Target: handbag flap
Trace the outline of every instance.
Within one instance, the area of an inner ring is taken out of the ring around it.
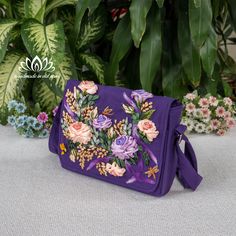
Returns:
[[[62,166],[71,170],[126,187],[145,192],[152,192],[156,189],[161,177],[162,167],[165,157],[165,142],[167,134],[168,118],[171,105],[174,99],[167,97],[163,97],[155,96],[143,90],[133,90],[109,86],[97,85],[91,81],[83,81],[71,80],[67,83],[62,102],[60,114],[60,130],[61,134],[59,143]]]

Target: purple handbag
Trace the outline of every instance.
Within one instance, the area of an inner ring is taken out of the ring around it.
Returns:
[[[97,85],[91,81],[87,81],[69,80],[65,89],[64,95],[54,120],[49,139],[49,147],[50,151],[59,155],[62,167],[72,171],[145,193],[157,196],[162,196],[168,192],[176,175],[184,187],[195,190],[203,178],[197,172],[197,162],[195,154],[191,145],[184,133],[186,127],[180,124],[181,113],[183,107],[177,100],[167,97],[155,96],[143,90],[130,90],[125,88]],[[181,140],[185,140],[185,149],[183,153],[179,145]]]

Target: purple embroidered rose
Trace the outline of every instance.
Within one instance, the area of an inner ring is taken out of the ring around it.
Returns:
[[[135,154],[138,150],[138,146],[136,141],[133,137],[124,135],[118,137],[112,142],[111,148],[113,155],[117,156],[119,159],[123,160],[128,159],[134,156],[134,152]]]
[[[100,129],[105,129],[109,128],[112,124],[112,123],[111,119],[104,115],[101,114],[98,116],[99,117],[93,120],[93,125],[94,127],[99,129],[102,130]]]
[[[149,98],[152,98],[153,96],[151,93],[147,92],[144,90],[134,90],[133,92],[132,90],[131,96],[134,100],[135,98],[135,101],[140,103],[143,102]]]

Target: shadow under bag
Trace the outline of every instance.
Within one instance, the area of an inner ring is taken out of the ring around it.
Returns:
[[[167,97],[155,96],[143,90],[130,90],[125,88],[97,85],[91,81],[87,81],[69,80],[64,91],[64,96],[58,108],[51,131],[49,141],[49,148],[51,152],[59,155],[62,167],[72,171],[131,189],[152,195],[159,196],[165,195],[170,189],[176,175],[183,187],[195,190],[201,182],[202,178],[197,171],[197,160],[193,149],[187,138],[184,134],[186,127],[180,124],[181,114],[183,107],[177,100]],[[185,148],[183,153],[179,145],[181,141],[185,141]]]

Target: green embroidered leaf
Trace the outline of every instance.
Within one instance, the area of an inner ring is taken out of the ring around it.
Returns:
[[[59,21],[56,22],[47,26],[45,26],[37,22],[36,20],[31,19],[27,21],[22,25],[21,33],[24,44],[28,51],[32,57],[38,56],[42,59],[43,58],[51,58],[54,64],[54,65],[58,65],[63,59],[64,55],[65,43],[65,39],[63,27],[62,23]]]
[[[89,15],[93,14],[94,11],[98,6],[101,1],[102,0],[79,0],[76,6],[76,13],[74,30],[75,32],[75,41],[77,41],[80,30],[81,23],[84,15],[87,9],[89,9]]]
[[[0,20],[0,63],[1,63],[5,55],[7,49],[8,41],[9,43],[10,34],[12,30],[17,23],[17,21],[12,19],[7,19],[5,20]]]
[[[140,81],[142,85],[142,88],[146,90],[147,91],[152,91],[152,84],[155,78],[155,76],[160,65],[161,54],[162,50],[161,30],[161,26],[160,11],[159,11],[157,6],[156,6],[151,9],[149,16],[148,14],[148,23],[146,32],[141,43],[140,62]]]
[[[115,84],[115,76],[119,68],[119,63],[123,58],[126,54],[130,48],[132,44],[132,41],[130,31],[130,23],[129,14],[126,14],[120,21],[117,27],[113,37],[112,44],[112,50],[110,58],[110,61],[107,68],[106,69],[106,79],[108,84],[113,85]]]
[[[137,0],[132,0],[129,10],[130,11],[131,25],[131,33],[135,46],[138,48],[143,36],[145,32],[146,26],[146,17],[149,10],[152,4],[152,0],[147,0],[143,1]]]
[[[65,5],[74,5],[79,1],[77,0],[54,0],[50,2],[49,3],[46,7],[45,14],[46,15],[51,11],[56,8],[61,7]]]
[[[80,49],[86,47],[92,43],[96,41],[102,37],[104,33],[105,27],[105,12],[103,8],[101,7],[95,10],[95,11],[91,16],[87,16],[82,22],[82,23],[79,35],[76,43],[77,49]]]
[[[7,53],[5,58],[3,62],[0,65],[0,122],[2,123],[6,123],[6,117],[7,115],[6,111],[6,107],[9,101],[19,96],[19,94],[25,82],[25,80],[21,78],[22,74],[23,73],[19,71],[19,67],[21,62],[25,61],[25,55],[16,52],[14,53]]]
[[[194,43],[196,47],[201,47],[208,35],[211,26],[212,16],[211,1],[209,0],[197,0],[199,1],[194,0],[190,0],[189,3],[189,21],[191,36]],[[197,1],[197,8],[195,5]]]
[[[141,116],[142,118],[143,119],[150,119],[152,115],[155,111],[156,110],[152,109],[144,113],[143,112]]]
[[[162,8],[164,3],[164,0],[156,0],[157,4],[158,4],[159,8]]]
[[[200,50],[200,54],[202,62],[203,67],[205,71],[208,75],[210,77],[212,76],[216,60],[217,52],[217,36],[213,28],[211,28],[211,31],[208,36],[204,44]]]
[[[101,84],[104,84],[104,64],[102,60],[102,59],[97,56],[93,54],[84,53],[80,53],[79,56],[80,60],[93,72],[94,72],[98,79]]]
[[[53,108],[55,108],[58,104],[59,103],[61,98],[55,95],[55,93],[51,91],[45,82],[44,79],[37,79],[34,81],[33,88],[33,95],[34,101],[39,103],[41,108],[46,111],[49,112],[51,112]]]
[[[45,12],[45,8],[47,0],[24,0],[24,6],[26,18],[34,18],[43,23],[44,14]]]

